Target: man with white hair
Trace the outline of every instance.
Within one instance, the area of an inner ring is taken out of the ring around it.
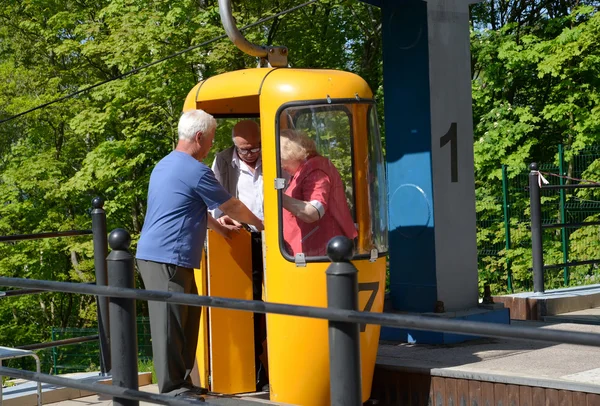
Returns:
[[[208,214],[208,210],[218,209],[236,221],[254,226],[258,231],[263,229],[263,223],[238,199],[226,191],[219,183],[210,168],[202,163],[211,148],[215,134],[216,122],[212,116],[201,110],[194,110],[184,113],[180,118],[178,128],[179,141],[175,150],[159,161],[153,170],[149,182],[147,211],[137,250],[136,261],[146,289],[183,293],[198,294],[193,271],[199,267],[208,226],[226,234],[231,226],[221,225]],[[194,366],[201,308],[196,306],[186,306],[148,300],[154,363],[160,393],[196,398],[206,390],[193,386],[190,374]]]

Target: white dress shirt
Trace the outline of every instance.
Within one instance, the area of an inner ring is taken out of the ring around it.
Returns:
[[[262,157],[258,157],[253,173],[249,166],[244,161],[240,159],[236,149],[234,149],[231,166],[239,168],[239,176],[237,186],[237,198],[248,207],[249,210],[262,221],[264,221],[264,202],[263,187],[262,164]],[[222,213],[219,209],[215,209],[212,214],[216,218],[220,217]],[[249,225],[253,231],[258,231],[254,226]]]

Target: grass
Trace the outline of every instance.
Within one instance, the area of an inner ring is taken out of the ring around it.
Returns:
[[[152,360],[138,360],[138,372],[152,372],[152,384],[158,383],[157,382],[156,375],[153,362]]]

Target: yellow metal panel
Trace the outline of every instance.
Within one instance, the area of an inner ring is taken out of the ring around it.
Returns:
[[[277,191],[272,186],[276,177],[275,128],[275,115],[281,105],[290,101],[336,99],[372,98],[372,93],[365,81],[357,75],[341,71],[321,70],[283,69],[272,70],[263,68],[232,72],[207,79],[196,98],[196,88],[191,91],[197,106],[204,105],[210,108],[205,102],[214,100],[212,109],[242,111],[253,103],[252,98],[260,94],[260,108],[264,187],[266,272],[265,279],[265,299],[271,302],[325,307],[327,303],[325,273],[328,263],[308,263],[306,267],[298,267],[282,257],[279,245],[279,204]],[[317,406],[329,404],[329,358],[327,321],[280,315],[267,315],[267,339],[271,400],[289,404]],[[212,390],[225,393],[238,392],[230,385],[236,385],[248,376],[240,370],[251,370],[252,387],[240,391],[253,390],[254,378],[252,313],[219,309],[212,309],[210,313],[211,335]],[[251,259],[250,243],[223,242],[217,249],[214,243],[215,233],[209,232],[209,267],[210,295],[251,298],[251,271],[239,262]],[[371,302],[373,312],[382,312],[385,286],[385,257],[371,263],[367,260],[354,262],[359,269],[359,305],[362,310]],[[363,381],[363,402],[369,398],[379,338],[379,326],[367,326],[361,334],[361,358]],[[369,214],[364,201],[365,185],[359,185],[362,206],[359,211],[361,217]],[[362,184],[366,181],[365,173],[360,172],[356,175]],[[363,129],[366,117],[355,123]],[[370,222],[359,218],[361,229]],[[355,147],[364,146],[366,141],[358,140]],[[355,158],[363,159],[364,155],[358,154]],[[214,290],[218,284],[221,290]]]
[[[328,329],[327,321],[314,319],[270,314],[267,318],[271,401],[301,405],[330,405]],[[328,263],[310,264],[305,268],[298,268],[287,261],[267,268],[268,301],[280,303],[327,307],[325,271]],[[359,310],[369,310],[373,312],[382,312],[385,289],[385,276],[386,258],[381,258],[372,264],[366,260],[353,262],[359,270]],[[366,325],[360,334],[363,401],[367,401],[370,395],[380,332],[380,327],[375,325]]]
[[[264,78],[274,68],[255,68],[253,69],[246,69],[229,72],[208,78],[205,82],[200,91],[196,100],[201,101],[236,98],[247,96],[255,96],[259,94],[260,88]]]
[[[253,313],[244,311],[215,308],[210,309],[210,341],[211,387],[212,391],[227,394],[240,393],[254,391],[256,386],[255,378],[253,324]],[[250,235],[247,231],[243,230],[228,241],[210,229],[208,235],[208,269],[209,291],[211,296],[223,297],[239,299],[252,300],[252,261]]]
[[[330,404],[328,331],[327,321],[314,319],[270,314],[267,318],[270,397],[272,401],[297,405],[324,406]],[[265,282],[266,298],[269,302],[327,307],[325,272],[329,263],[308,263],[306,267],[299,267],[283,258],[280,251],[278,217],[280,204],[277,192],[272,186],[276,177],[275,144],[276,126],[263,124],[261,129],[262,142],[265,214],[266,268]],[[293,100],[306,100],[332,98],[354,98],[356,93],[361,98],[371,98],[372,94],[366,83],[358,76],[344,72],[326,71],[305,71],[280,69],[271,73],[265,80],[260,99],[261,123],[275,123],[275,115],[281,104]],[[359,295],[359,307],[364,310],[374,292],[365,289],[377,284],[377,291],[372,303],[371,312],[382,312],[385,287],[385,257],[371,263],[367,260],[354,262],[359,269],[359,281],[364,289]],[[361,334],[361,353],[363,401],[368,400],[372,382],[379,337],[379,326],[367,326]],[[368,215],[367,205],[359,211],[361,216]],[[359,219],[362,228],[370,222]],[[360,182],[366,182],[365,176],[361,173]],[[362,139],[357,145],[366,145]],[[363,119],[359,126],[365,126]],[[365,197],[363,192],[361,204]]]
[[[204,82],[200,82],[195,86],[194,86],[190,92],[188,94],[184,102],[183,111],[184,113],[190,110],[197,109],[196,102],[196,96],[199,88],[202,84]]]
[[[275,107],[291,101],[333,98],[372,98],[373,94],[364,80],[355,74],[338,70],[254,68],[235,71],[213,76],[198,84],[189,92],[186,98],[183,111],[197,108],[202,109],[212,114],[221,114],[240,115],[257,114],[259,110],[258,97],[264,100],[268,98]]]
[[[208,321],[208,308],[204,307],[202,309],[200,321],[199,334],[196,355],[200,386],[204,388],[208,388],[209,362]],[[208,295],[206,258],[206,253],[203,249],[202,259],[200,269],[195,269],[194,275],[199,295]]]
[[[223,115],[242,116],[252,114],[258,114],[259,108],[259,97],[256,95],[252,96],[247,96],[235,98],[202,101],[198,101],[196,108],[201,109],[213,115]]]
[[[354,131],[353,143],[354,160],[355,202],[356,221],[358,225],[359,239],[358,247],[363,249],[358,252],[364,254],[370,252],[370,242],[372,238],[370,211],[369,188],[367,176],[369,171],[367,116],[369,105],[363,104],[357,104],[352,106],[352,127]]]
[[[358,270],[359,294],[359,310],[379,313],[383,312],[385,292],[386,258],[383,257],[372,263],[366,260],[356,261],[354,263]],[[380,325],[363,325],[361,329],[360,337],[362,378],[362,399],[365,403],[370,397],[378,347],[380,334]]]
[[[373,95],[367,83],[360,77],[354,74],[342,71],[333,70],[277,69],[265,78],[261,93],[261,104],[268,100],[274,107],[291,101],[306,100],[324,100],[328,97],[338,99],[372,98]],[[264,112],[262,104],[260,110]],[[274,111],[268,115],[275,115]]]

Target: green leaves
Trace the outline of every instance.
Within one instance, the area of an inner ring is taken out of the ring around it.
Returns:
[[[227,38],[160,63],[136,73],[0,125],[0,234],[5,235],[72,229],[90,229],[90,202],[94,196],[104,197],[109,229],[122,227],[131,231],[134,250],[143,222],[149,176],[154,165],[176,146],[178,121],[185,97],[198,81],[223,72],[257,65],[257,59],[243,54]],[[4,118],[123,74],[223,34],[217,1],[174,0],[26,1],[6,0],[0,12],[0,118]],[[380,24],[378,10],[355,0],[342,3],[324,1],[245,31],[248,40],[261,45],[287,45],[290,49],[290,63],[295,67],[350,69],[362,75],[381,96]],[[49,340],[50,326],[92,326],[96,322],[93,299],[84,296],[55,294],[46,294],[0,301],[0,344],[11,345],[21,333],[20,343]],[[89,236],[0,245],[0,275],[71,281],[94,281],[92,244]],[[246,0],[233,2],[233,11],[239,28],[298,4],[293,0],[273,1]],[[205,162],[210,165],[214,153],[230,146],[233,120],[220,120],[215,148]],[[35,325],[36,334],[18,328],[20,324]]]

